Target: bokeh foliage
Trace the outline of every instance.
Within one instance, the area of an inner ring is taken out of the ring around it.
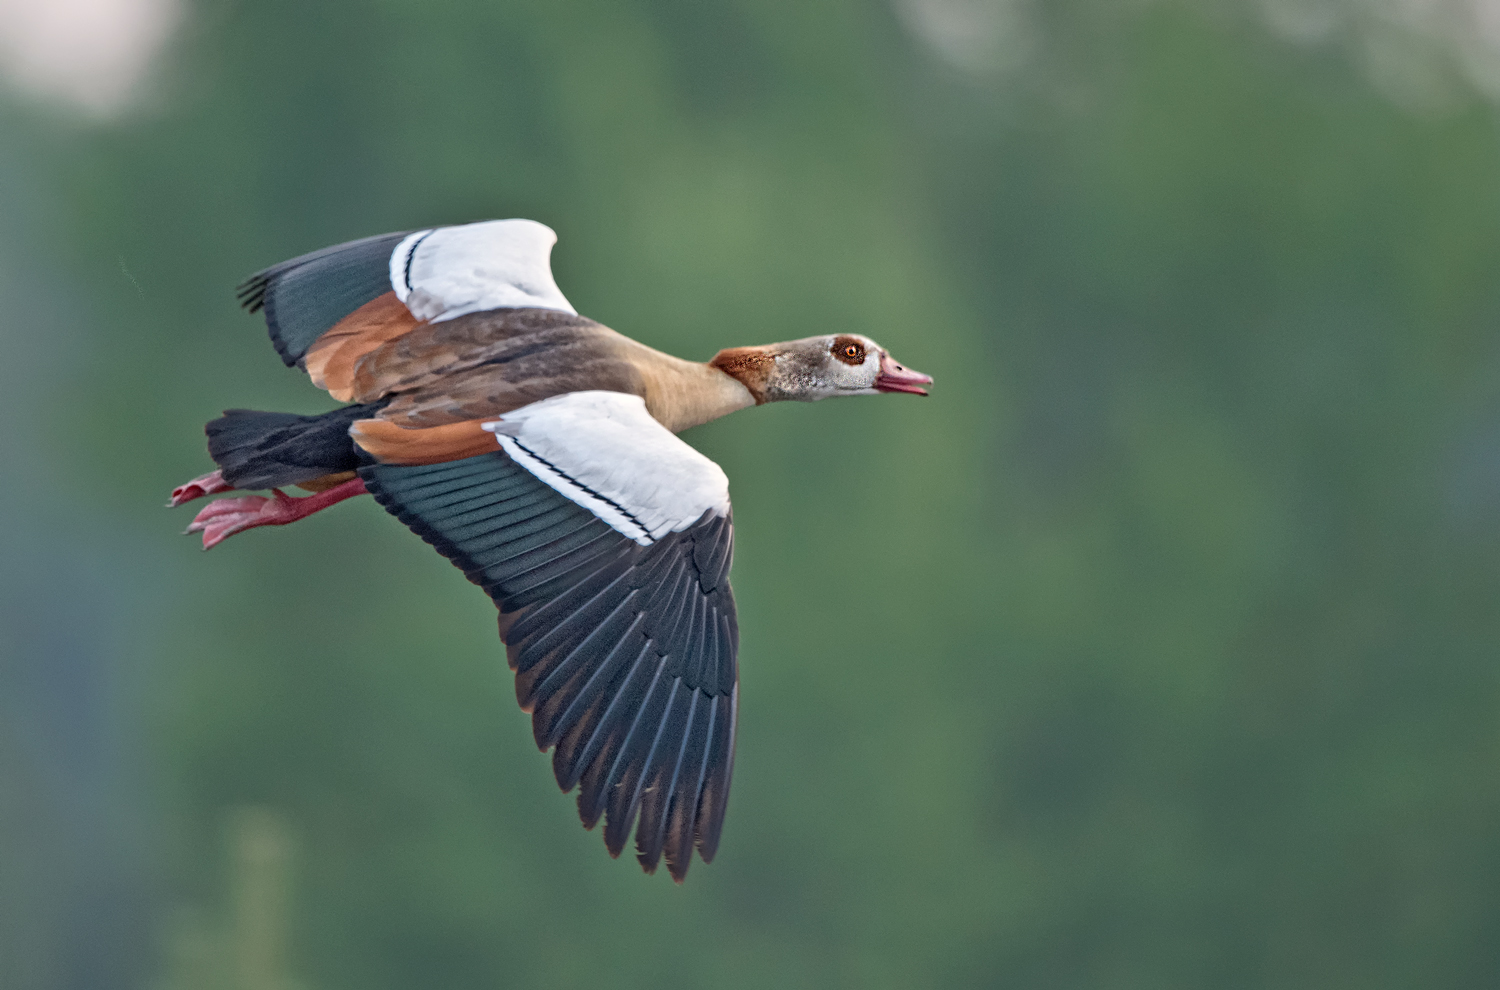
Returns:
[[[0,703],[0,782],[9,792],[0,906],[17,986],[147,985],[163,975],[174,906],[225,900],[225,816],[245,804],[275,808],[297,835],[288,960],[307,987],[1378,987],[1487,985],[1500,972],[1500,608],[1500,126],[1477,96],[1424,116],[1391,104],[1339,50],[1289,47],[1223,5],[1039,6],[1044,38],[1023,70],[976,77],[943,65],[881,4],[579,0],[575,3],[279,2],[200,5],[174,52],[158,106],[116,124],[84,127],[8,105],[0,203],[15,207],[5,230],[4,483],[13,521],[0,546],[0,685],[13,701]],[[938,379],[934,396],[761,408],[689,433],[730,474],[740,543],[734,573],[743,634],[740,754],[722,853],[680,888],[608,858],[561,798],[514,702],[488,603],[458,573],[368,500],[199,555],[158,505],[170,486],[205,469],[199,424],[226,406],[314,411],[330,403],[276,360],[257,320],[236,313],[230,287],[248,271],[317,246],[374,232],[496,216],[534,216],[558,229],[557,280],[580,311],[662,349],[700,359],[727,345],[857,329]]]

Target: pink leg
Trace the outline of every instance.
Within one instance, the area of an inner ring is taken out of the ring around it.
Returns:
[[[256,496],[221,499],[211,502],[200,511],[184,533],[203,532],[203,549],[210,549],[231,535],[257,526],[282,525],[296,521],[348,498],[367,493],[363,481],[356,477],[323,492],[300,498],[293,498],[274,488],[272,498]]]
[[[220,470],[216,470],[210,473],[194,479],[174,489],[166,507],[174,508],[189,501],[208,495],[233,490],[232,486],[225,481]]]

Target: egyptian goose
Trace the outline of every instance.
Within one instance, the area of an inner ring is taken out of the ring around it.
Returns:
[[[617,857],[635,821],[637,859],[649,874],[663,856],[675,881],[685,878],[694,846],[710,862],[719,844],[733,765],[737,703],[737,619],[729,580],[733,526],[724,471],[674,434],[739,409],[774,401],[895,392],[923,395],[931,377],[906,369],[867,336],[842,334],[722,351],[705,364],[660,353],[575,313],[549,271],[554,231],[531,220],[502,220],[378,236],[330,247],[268,268],[243,282],[238,297],[249,312],[263,310],[277,353],[346,406],[316,417],[232,409],[206,426],[209,452],[219,469],[174,489],[170,506],[224,491],[270,489],[272,494],[210,501],[189,527],[210,548],[243,529],[291,522],[366,492],[459,567],[494,599],[518,698],[564,792],[579,786],[578,809],[586,829],[605,817],[605,846]],[[291,499],[279,489],[292,484],[315,494]]]

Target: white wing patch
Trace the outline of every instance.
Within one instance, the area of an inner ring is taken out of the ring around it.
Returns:
[[[666,429],[647,412],[642,397],[609,391],[584,391],[550,397],[505,414],[499,420],[482,424],[512,459],[548,485],[642,546],[651,544],[668,533],[686,529],[711,510],[721,515],[729,511],[728,480],[721,468]]]
[[[527,219],[490,221],[418,231],[403,239],[390,257],[390,282],[396,295],[418,319],[439,322],[474,312],[505,308],[543,308],[577,314],[556,285],[550,269],[550,252],[558,237],[549,227]]]

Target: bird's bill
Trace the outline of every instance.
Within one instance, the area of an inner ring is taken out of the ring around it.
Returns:
[[[896,361],[887,353],[882,353],[879,372],[874,383],[874,388],[881,392],[901,392],[926,396],[927,392],[921,385],[932,384],[933,377],[907,368]]]

